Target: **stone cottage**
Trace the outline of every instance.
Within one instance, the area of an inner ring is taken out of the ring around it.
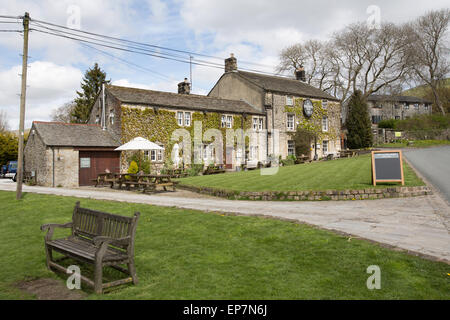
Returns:
[[[34,121],[30,130],[30,134],[24,149],[24,170],[34,174],[37,184],[44,186],[57,187],[75,187],[92,184],[91,179],[97,178],[97,173],[108,171],[112,172],[118,171],[120,153],[113,150],[121,144],[107,131],[103,130],[99,125],[83,124],[70,124],[66,123]]]
[[[341,106],[337,98],[304,82],[305,75],[304,70],[297,70],[294,78],[290,78],[267,75],[238,70],[236,57],[232,55],[225,62],[225,72],[210,91],[208,96],[230,99],[243,100],[249,103],[266,116],[268,143],[268,154],[279,154],[283,158],[295,153],[295,142],[291,139],[298,127],[308,129],[314,132],[317,140],[311,146],[311,156],[323,157],[331,153],[337,154],[340,150]],[[276,130],[279,134],[279,140],[276,133]]]
[[[151,150],[145,153],[151,164],[152,171],[160,171],[166,161],[172,161],[172,151],[175,145],[188,143],[183,139],[174,142],[173,135],[176,130],[183,129],[188,132],[192,143],[195,138],[194,131],[196,121],[201,127],[200,142],[194,146],[192,163],[198,157],[203,164],[216,163],[225,164],[227,169],[233,169],[245,162],[244,155],[248,153],[249,140],[246,148],[226,148],[227,129],[240,129],[244,131],[250,129],[254,120],[258,119],[258,125],[265,126],[265,114],[257,108],[242,100],[234,100],[190,94],[190,83],[186,80],[178,84],[178,93],[174,93],[107,85],[103,86],[94,105],[90,116],[89,123],[99,125],[117,139],[125,143],[138,136],[143,137],[163,147],[164,151]],[[212,138],[205,138],[205,133],[210,129],[216,130],[221,133],[223,139],[221,148],[216,148]],[[122,154],[121,163],[122,170],[126,170],[128,166],[127,156],[130,156],[126,152]],[[263,161],[259,154],[255,155],[256,161]],[[222,161],[218,161],[219,156],[220,152]]]

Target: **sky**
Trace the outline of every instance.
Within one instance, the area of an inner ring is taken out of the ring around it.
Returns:
[[[411,20],[431,10],[450,7],[448,0],[419,1],[405,0],[376,1],[354,0],[349,1],[255,0],[140,0],[38,0],[0,0],[0,15],[22,16],[29,11],[30,18],[100,34],[186,51],[218,57],[213,61],[222,65],[224,59],[234,52],[239,66],[274,73],[280,51],[285,47],[311,39],[328,39],[331,34],[348,24],[360,21],[371,21],[378,16],[381,22],[389,21],[399,23]],[[178,83],[191,76],[189,64],[100,47],[103,52],[85,46],[79,42],[31,31],[29,37],[29,51],[25,127],[30,128],[32,121],[50,121],[52,111],[75,98],[85,71],[97,62],[113,84],[147,89],[176,92]],[[9,126],[13,130],[18,130],[21,82],[23,35],[15,32],[0,32],[0,111],[6,112]],[[192,65],[192,93],[206,95],[223,73],[223,69]],[[0,19],[0,30],[22,30],[21,20]],[[2,23],[6,21],[18,21],[19,23]],[[188,54],[182,55],[189,60]],[[195,56],[194,60],[203,58]]]

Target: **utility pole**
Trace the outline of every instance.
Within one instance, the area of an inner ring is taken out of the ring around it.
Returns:
[[[26,12],[23,18],[24,36],[23,53],[22,76],[21,90],[20,109],[19,139],[18,154],[17,180],[16,197],[17,200],[21,199],[22,195],[23,169],[23,163],[24,155],[23,157],[24,137],[24,130],[25,112],[26,90],[28,54],[28,46],[29,24],[30,17],[28,12]]]

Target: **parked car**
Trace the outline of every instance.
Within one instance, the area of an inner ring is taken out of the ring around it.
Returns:
[[[0,168],[0,178],[5,178],[5,176],[7,169],[7,165],[2,165]]]
[[[18,162],[16,161],[9,161],[6,165],[6,171],[4,175],[5,178],[9,178],[14,180],[12,181],[16,181],[17,168]]]

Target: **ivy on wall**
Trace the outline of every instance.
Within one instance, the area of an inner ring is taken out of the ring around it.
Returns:
[[[176,141],[171,141],[172,133],[177,129],[184,128],[191,134],[191,141],[194,141],[194,121],[202,121],[202,136],[209,129],[219,129],[222,133],[224,145],[226,145],[226,128],[221,128],[221,119],[222,113],[210,112],[191,112],[191,126],[187,127],[178,125],[176,117],[176,111],[172,111],[160,109],[155,109],[148,107],[143,108],[122,106],[121,128],[122,130],[122,143],[127,142],[136,137],[140,136],[154,142],[158,142],[164,145],[165,151],[164,159],[170,159],[172,148]],[[243,116],[241,115],[233,114],[233,121],[232,130],[241,129]],[[251,115],[249,115],[243,120],[244,130],[251,128]],[[246,140],[248,145],[248,138]]]
[[[319,142],[325,139],[332,140],[337,139],[339,135],[340,123],[340,112],[339,103],[332,102],[328,101],[327,108],[324,108],[321,100],[311,100],[313,105],[313,113],[310,118],[305,118],[303,111],[303,103],[306,98],[294,98],[294,106],[290,106],[286,105],[284,108],[284,113],[294,113],[296,122],[298,122],[297,128],[305,130],[316,136]],[[322,132],[322,120],[326,115],[328,118],[328,132]]]

